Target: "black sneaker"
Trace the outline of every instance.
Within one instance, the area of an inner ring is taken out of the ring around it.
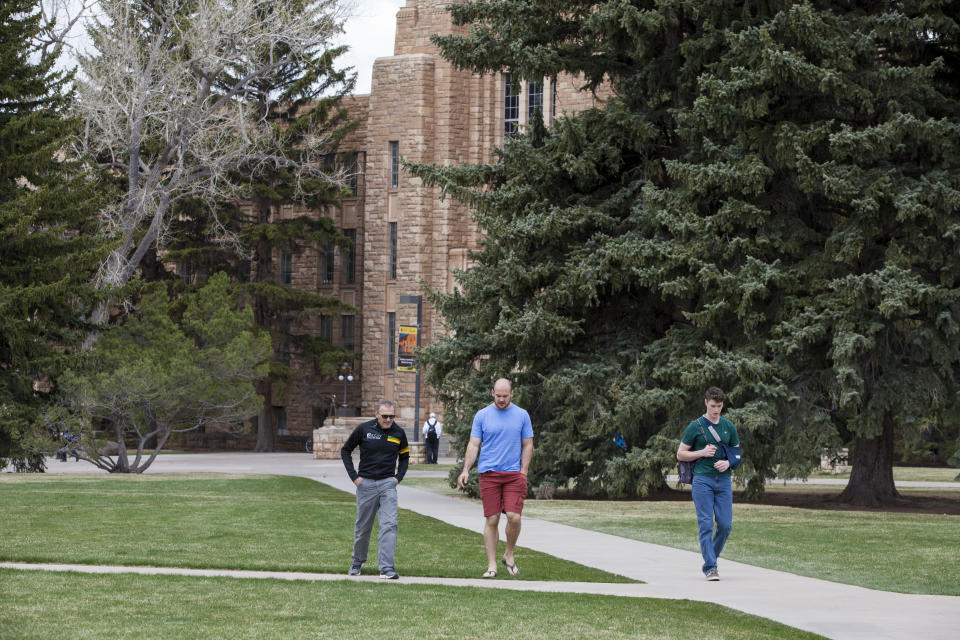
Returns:
[[[720,579],[719,574],[717,570],[709,570],[705,575],[706,581],[719,581]]]
[[[398,580],[400,577],[396,571],[390,570],[380,574],[380,579],[394,580]]]
[[[348,575],[353,576],[360,576],[361,574],[361,567],[358,565],[352,565],[348,572]]]

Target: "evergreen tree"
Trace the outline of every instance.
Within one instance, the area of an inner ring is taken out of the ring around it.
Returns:
[[[824,448],[853,438],[854,471],[844,499],[867,504],[893,499],[892,450],[895,434],[957,407],[955,384],[960,358],[957,229],[958,198],[957,3],[677,2],[472,2],[452,8],[456,22],[471,25],[470,34],[434,39],[455,65],[485,73],[506,68],[525,78],[581,73],[588,87],[608,83],[615,95],[604,108],[562,120],[549,132],[508,143],[495,166],[452,169],[417,168],[418,174],[472,204],[487,241],[472,270],[462,276],[463,293],[433,296],[453,333],[425,350],[432,380],[462,429],[492,376],[519,369],[518,398],[525,398],[540,425],[534,477],[564,481],[571,477],[587,492],[642,493],[658,486],[684,424],[701,410],[702,389],[713,383],[728,390],[748,461],[740,475],[756,497],[771,474],[806,474]],[[622,434],[626,455],[611,441]]]
[[[191,431],[208,424],[235,425],[259,411],[263,400],[256,392],[254,382],[265,374],[270,350],[269,337],[255,330],[251,307],[237,304],[237,295],[226,274],[219,273],[195,292],[171,301],[165,284],[152,284],[139,302],[138,313],[109,328],[83,357],[82,364],[62,377],[62,403],[44,412],[43,423],[71,435],[78,457],[110,472],[141,473],[150,466],[173,433]],[[127,454],[128,444],[137,447],[133,460]]]
[[[0,205],[0,413],[0,467],[11,461],[17,470],[42,470],[43,455],[27,450],[24,444],[38,411],[55,387],[60,372],[74,358],[74,348],[84,329],[83,313],[89,313],[91,297],[86,287],[107,250],[97,235],[97,208],[104,195],[104,185],[93,181],[70,156],[68,139],[77,132],[78,123],[64,115],[69,99],[68,76],[52,70],[55,60],[41,56],[34,45],[41,18],[34,0],[13,0],[0,5]]]

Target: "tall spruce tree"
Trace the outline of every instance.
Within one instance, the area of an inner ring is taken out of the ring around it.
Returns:
[[[485,73],[507,68],[525,78],[581,73],[590,88],[607,83],[615,95],[604,108],[561,120],[551,131],[508,142],[495,166],[452,169],[416,168],[424,178],[472,204],[487,241],[458,293],[434,296],[453,333],[425,350],[430,375],[453,415],[469,418],[491,376],[518,369],[518,395],[531,405],[540,424],[535,478],[576,481],[587,492],[642,493],[658,486],[682,426],[699,411],[702,389],[714,383],[728,390],[749,462],[741,476],[755,497],[773,472],[806,474],[823,449],[852,439],[854,471],[843,499],[868,504],[893,500],[892,453],[896,434],[958,407],[955,385],[960,359],[957,223],[959,189],[956,2],[873,3],[809,2],[677,2],[472,2],[452,8],[456,22],[471,25],[470,34],[434,39],[456,65]],[[624,436],[625,455],[611,440]]]
[[[341,101],[353,88],[356,75],[337,66],[337,59],[347,50],[344,46],[313,50],[301,57],[288,56],[283,42],[279,47],[261,52],[261,57],[234,63],[218,82],[217,89],[226,93],[254,68],[265,68],[272,59],[287,60],[248,83],[242,99],[251,106],[252,117],[271,126],[274,138],[290,162],[256,167],[257,159],[235,171],[233,181],[243,186],[239,194],[246,206],[220,202],[214,215],[200,200],[193,199],[182,206],[172,236],[176,238],[165,258],[174,261],[189,273],[202,274],[224,269],[236,280],[245,283],[244,295],[250,300],[256,325],[270,334],[276,351],[267,376],[258,382],[258,390],[265,400],[257,422],[256,451],[274,451],[276,435],[272,409],[276,395],[285,395],[294,384],[301,393],[315,389],[320,378],[335,373],[341,363],[354,355],[320,337],[294,330],[298,321],[309,315],[350,310],[338,298],[320,295],[285,282],[284,268],[303,253],[340,245],[342,251],[352,250],[324,209],[337,204],[342,196],[350,195],[356,167],[342,160],[355,156],[337,153],[341,140],[356,127]],[[326,175],[340,176],[340,182],[304,174],[295,170],[305,162],[304,149],[316,149],[319,140],[326,153]],[[303,206],[313,211],[312,215],[285,216],[280,213],[285,205]],[[214,244],[224,231],[239,241],[239,246]],[[284,9],[304,12],[309,2],[287,3]],[[294,375],[288,359],[294,353],[302,364]],[[273,11],[273,7],[263,5],[262,11]]]
[[[68,137],[76,133],[78,124],[64,115],[69,96],[67,75],[53,71],[54,59],[40,57],[34,42],[42,24],[36,3],[32,0],[13,0],[0,6],[0,121],[0,468],[10,461],[17,470],[43,470],[43,455],[29,451],[23,444],[38,411],[55,388],[58,375],[73,358],[74,347],[83,330],[82,314],[89,311],[90,291],[86,286],[106,252],[103,241],[97,239],[97,204],[103,194],[103,185],[96,184],[71,157],[67,148]]]

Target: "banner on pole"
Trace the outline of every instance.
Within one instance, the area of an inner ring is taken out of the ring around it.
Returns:
[[[398,359],[397,366],[397,370],[403,372],[417,372],[414,350],[417,344],[417,336],[418,330],[416,326],[404,326],[402,324],[399,328],[399,334],[397,354]]]

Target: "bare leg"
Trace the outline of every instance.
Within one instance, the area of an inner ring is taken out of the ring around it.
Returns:
[[[483,535],[488,563],[488,571],[496,571],[497,567],[496,558],[496,554],[499,538],[499,532],[498,528],[499,522],[499,514],[496,514],[486,517]]]
[[[506,537],[506,546],[503,558],[510,564],[515,564],[514,559],[514,551],[521,529],[521,515],[517,513],[506,512],[507,520],[505,529]]]

